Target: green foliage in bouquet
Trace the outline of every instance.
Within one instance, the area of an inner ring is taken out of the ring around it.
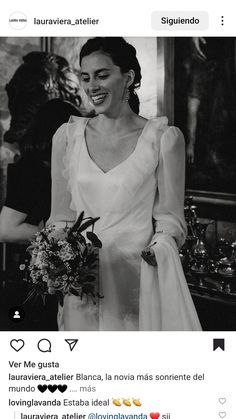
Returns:
[[[87,302],[92,301],[95,305],[98,298],[104,298],[99,294],[98,285],[98,249],[102,247],[102,243],[93,231],[94,229],[94,225],[99,218],[84,218],[84,212],[82,212],[73,226],[56,230],[53,225],[49,225],[36,234],[35,238],[31,243],[27,250],[30,254],[31,258],[25,265],[21,265],[20,268],[24,273],[25,279],[30,285],[30,291],[27,300],[31,299],[36,296],[41,295],[44,300],[47,294],[57,294],[59,298],[60,303],[63,304],[63,297],[67,294],[73,294],[81,298],[85,297]],[[89,228],[91,227],[92,231],[86,231],[87,241],[82,233]]]

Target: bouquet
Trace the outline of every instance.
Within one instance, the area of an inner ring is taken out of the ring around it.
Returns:
[[[28,282],[30,286],[30,291],[26,301],[36,296],[41,295],[44,301],[47,294],[57,294],[61,305],[63,305],[63,297],[67,294],[73,294],[82,298],[86,297],[87,301],[91,300],[95,305],[97,298],[104,298],[99,294],[98,287],[98,249],[102,247],[102,243],[93,231],[95,223],[100,218],[84,218],[84,212],[82,212],[75,223],[72,228],[67,226],[57,231],[52,224],[46,227],[36,234],[35,238],[31,243],[27,250],[31,255],[30,260],[20,266],[20,270],[24,271],[24,280]],[[87,241],[82,233],[91,226],[93,230],[86,232]]]

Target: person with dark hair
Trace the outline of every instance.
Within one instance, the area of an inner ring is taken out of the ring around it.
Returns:
[[[74,105],[59,99],[55,99],[50,101],[40,108],[34,122],[21,142],[21,158],[14,164],[8,165],[7,184],[7,194],[5,202],[0,215],[0,241],[6,242],[25,243],[29,241],[40,228],[41,225],[47,221],[50,213],[51,191],[51,153],[52,137],[62,123],[68,121],[71,115],[80,115],[79,111]]]
[[[34,122],[35,117],[40,108],[46,104],[50,100],[59,98],[68,101],[77,107],[80,106],[78,92],[78,78],[70,67],[66,59],[53,53],[34,51],[23,57],[23,62],[14,74],[12,78],[6,86],[6,90],[8,97],[8,105],[11,117],[10,128],[4,135],[4,141],[3,146],[8,149],[11,153],[16,155],[16,160],[20,155],[21,143]],[[76,85],[76,91],[73,90],[74,85]]]
[[[68,62],[62,57],[51,55],[33,55],[29,58],[31,71],[34,57],[38,64],[38,58],[44,58],[45,69],[41,71],[41,76],[46,73],[47,77],[38,78],[35,85],[29,83],[31,87],[27,94],[29,102],[21,104],[27,106],[18,113],[13,112],[12,118],[16,122],[11,124],[7,139],[12,140],[17,140],[20,157],[15,164],[8,165],[7,182],[7,194],[5,202],[0,214],[0,241],[8,243],[8,249],[16,253],[18,262],[15,267],[11,266],[6,272],[8,287],[12,287],[5,299],[5,313],[13,305],[21,305],[26,298],[27,292],[26,284],[20,280],[19,264],[30,256],[25,252],[30,240],[48,219],[50,213],[51,191],[51,155],[52,137],[61,124],[68,121],[71,115],[80,116],[79,106],[81,101],[78,93],[79,81],[77,76],[70,68]],[[46,296],[45,306],[41,300],[26,303],[24,307],[26,311],[32,312],[32,303],[34,307],[33,313],[26,320],[22,327],[28,330],[57,330],[56,315],[57,300],[51,296]],[[12,97],[8,90],[11,110],[20,108],[21,95]],[[28,66],[21,68],[22,83],[27,80]],[[44,83],[51,84],[47,95],[44,91]],[[27,112],[30,108],[31,112],[26,119]],[[17,83],[20,90],[20,76]],[[20,103],[14,103],[15,99]],[[13,328],[10,323],[9,328]]]
[[[101,38],[97,37],[89,41],[82,47],[80,55],[80,66],[83,58],[95,52],[100,50],[105,52],[112,60],[114,64],[120,67],[121,73],[127,73],[131,68],[133,72],[132,75],[133,78],[132,83],[129,84],[127,94],[127,100],[129,104],[131,109],[134,113],[139,114],[139,99],[136,90],[140,87],[141,83],[141,70],[140,65],[136,56],[136,51],[134,47],[121,38]]]
[[[81,298],[74,295],[65,295],[63,307],[59,306],[58,317],[59,330],[200,330],[200,324],[183,273],[176,246],[181,246],[185,239],[186,229],[183,212],[184,194],[184,139],[181,132],[175,127],[168,127],[166,117],[147,120],[139,115],[139,102],[136,90],[141,84],[141,71],[135,48],[122,38],[98,37],[86,42],[80,52],[81,83],[97,115],[93,118],[74,118],[60,127],[54,137],[52,156],[52,203],[50,221],[58,228],[73,223],[82,211],[88,216],[99,217],[94,230],[103,244],[99,254],[99,280],[100,292],[104,297],[95,305],[89,304]]]
[[[11,129],[5,134],[5,139],[11,142],[15,139],[18,145],[21,158],[14,164],[8,166],[7,183],[7,194],[5,203],[0,214],[0,241],[19,243],[28,242],[39,229],[42,222],[46,222],[50,212],[51,190],[51,176],[50,172],[52,137],[61,124],[68,121],[71,115],[80,116],[79,108],[80,100],[78,93],[79,83],[78,78],[69,66],[68,62],[62,57],[51,54],[33,52],[24,57],[24,63],[17,71],[8,85],[7,89],[9,96],[9,106],[12,117]],[[35,69],[34,79],[28,80],[28,76]],[[27,102],[21,102],[22,95],[29,99]],[[28,84],[28,90],[23,89],[24,84]]]

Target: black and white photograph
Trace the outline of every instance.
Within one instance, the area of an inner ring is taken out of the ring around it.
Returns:
[[[236,45],[236,38],[174,37],[1,37],[0,45],[0,331],[220,331],[236,330]]]

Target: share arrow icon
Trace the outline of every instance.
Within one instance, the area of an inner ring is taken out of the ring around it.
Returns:
[[[68,344],[70,348],[70,351],[72,351],[78,342],[78,339],[65,339],[65,340]]]

